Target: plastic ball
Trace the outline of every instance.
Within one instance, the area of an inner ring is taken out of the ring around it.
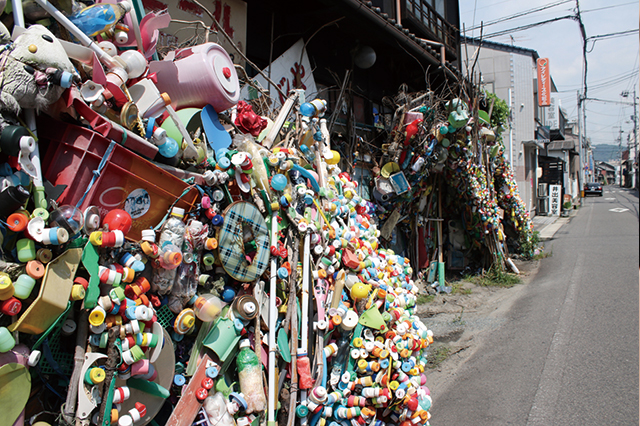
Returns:
[[[360,282],[356,282],[358,283],[354,283],[350,291],[350,294],[353,299],[356,300],[362,299],[368,297],[369,293],[370,287]]]
[[[276,191],[281,191],[285,189],[287,184],[287,179],[284,175],[280,174],[277,174],[272,177],[271,182],[271,187]]]
[[[132,219],[129,213],[121,209],[115,209],[108,212],[103,221],[104,224],[108,225],[110,231],[118,230],[122,231],[125,235],[129,232],[132,226]]]

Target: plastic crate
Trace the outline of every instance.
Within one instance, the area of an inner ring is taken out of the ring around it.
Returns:
[[[164,328],[173,328],[173,323],[175,316],[171,311],[166,304],[161,306],[157,311],[156,309],[157,322]]]
[[[61,329],[61,325],[58,325],[54,331],[47,337],[47,342],[52,360],[58,364],[58,368],[60,372],[68,376],[72,374],[74,366],[74,352],[67,352],[63,349],[60,337]],[[44,353],[38,366],[43,374],[56,374],[56,372],[48,361]],[[39,350],[43,351],[44,347],[40,347]]]
[[[112,209],[124,209],[132,215],[133,226],[127,237],[140,240],[142,230],[154,227],[160,222],[174,202],[189,185],[135,153],[118,144],[108,153],[110,141],[90,129],[57,121],[44,117],[39,120],[38,127],[41,145],[48,147],[42,159],[43,175],[54,185],[66,185],[66,188],[57,201],[61,204],[76,205],[86,191],[104,156],[107,155],[106,162],[80,207],[82,210],[92,205],[98,206],[102,218]],[[198,192],[194,187],[175,205],[188,211],[194,208],[198,199]]]

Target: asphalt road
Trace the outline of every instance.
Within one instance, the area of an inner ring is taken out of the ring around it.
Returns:
[[[479,349],[457,372],[454,379],[440,395],[432,395],[434,402],[430,424],[434,426],[531,425],[639,425],[639,237],[638,192],[609,186],[602,197],[587,197],[577,215],[546,243],[546,249],[552,251],[552,256],[543,260],[538,273],[509,312],[505,324],[487,336]]]

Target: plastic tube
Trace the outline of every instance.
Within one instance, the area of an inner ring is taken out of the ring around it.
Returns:
[[[268,415],[267,422],[268,426],[275,426],[276,391],[277,385],[275,372],[276,354],[276,329],[277,315],[276,298],[277,264],[275,256],[271,256],[270,294],[269,309],[269,335],[268,382],[269,386],[268,393]],[[276,213],[274,212],[271,217],[271,245],[275,245],[277,230],[277,226],[278,222]]]
[[[89,37],[85,34],[64,15],[56,8],[46,0],[34,0],[63,26],[83,45],[90,48],[94,51],[101,62],[110,69],[117,68],[121,68],[121,65],[116,62]]]
[[[131,8],[129,12],[133,28],[133,31],[135,36],[138,49],[142,54],[145,54],[143,47],[142,37],[140,31],[139,22],[135,7],[132,0],[128,0],[131,5]]]
[[[303,265],[302,289],[301,308],[301,314],[302,320],[300,347],[306,354],[308,345],[308,324],[309,284],[309,271],[310,263],[309,265],[310,251],[310,234],[308,233],[304,236]],[[301,404],[306,404],[307,396],[307,390],[301,388]],[[305,417],[301,419],[301,425],[304,426],[307,424],[307,418]]]

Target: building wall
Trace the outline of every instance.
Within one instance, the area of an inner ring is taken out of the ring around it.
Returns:
[[[496,50],[483,46],[480,50],[476,67],[476,72],[481,74],[483,82],[487,91],[493,92],[500,98],[506,101],[512,107],[512,119],[511,132],[512,144],[509,143],[509,129],[505,130],[503,137],[507,158],[512,160],[512,164],[521,197],[530,211],[535,208],[536,203],[535,196],[537,162],[529,159],[522,142],[533,140],[535,133],[535,118],[534,81],[536,74],[536,65],[531,53]],[[469,58],[474,58],[478,47],[467,45]],[[509,98],[509,89],[511,89],[511,98]]]

